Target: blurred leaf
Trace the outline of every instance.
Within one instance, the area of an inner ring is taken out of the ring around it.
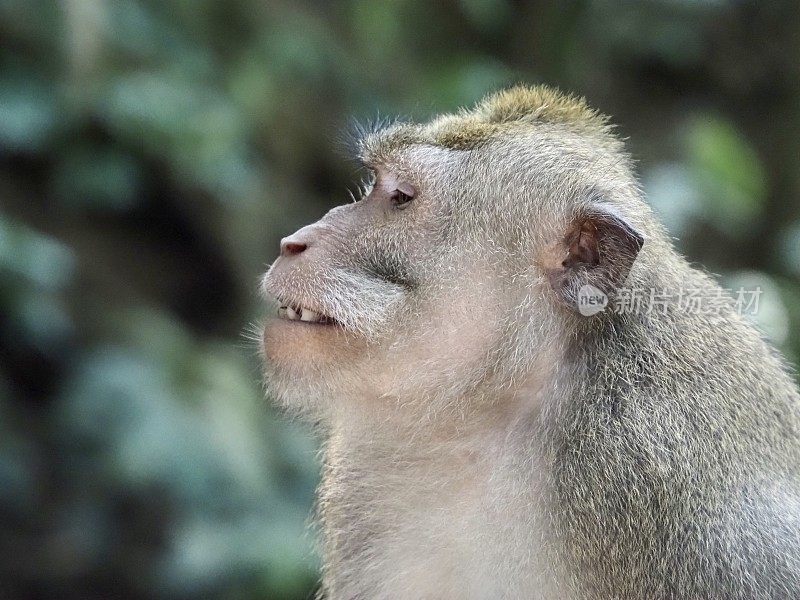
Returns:
[[[459,4],[473,25],[480,30],[486,32],[498,31],[507,21],[513,13],[510,3],[506,0],[460,0]]]
[[[26,39],[36,46],[38,52],[39,64],[43,72],[58,68],[60,35],[62,31],[62,15],[60,3],[49,0],[0,0],[0,21],[4,35],[11,39]]]
[[[697,118],[689,124],[685,136],[689,165],[700,187],[701,195],[707,200],[708,216],[710,221],[734,234],[742,231],[751,221],[759,216],[766,194],[766,177],[757,154],[747,140],[735,130],[729,122],[713,118]]]
[[[9,307],[9,311],[26,343],[35,348],[39,349],[42,354],[47,355],[53,350],[64,346],[74,332],[73,322],[66,310],[64,303],[50,294],[43,293],[39,290],[27,289],[19,293],[13,306]]]
[[[4,270],[23,276],[42,289],[53,291],[60,289],[71,279],[75,265],[75,257],[69,248],[56,240],[38,233],[16,222],[5,220],[0,213],[0,273]]]
[[[787,270],[797,276],[800,276],[800,220],[786,228],[782,234],[778,248],[779,254],[778,259],[784,266]]]
[[[269,465],[267,447],[273,443],[265,433],[262,420],[252,418],[253,403],[260,393],[236,356],[224,347],[194,351],[196,386],[177,385],[168,365],[120,348],[106,347],[89,354],[77,368],[59,406],[58,420],[65,440],[82,449],[94,470],[95,483],[110,492],[120,487],[139,490],[161,489],[181,511],[159,574],[167,590],[198,593],[214,586],[236,572],[266,570],[271,585],[295,594],[308,585],[312,570],[309,541],[303,534],[311,490],[303,505],[282,490],[282,482],[266,478],[276,468]]]
[[[119,210],[129,209],[137,203],[140,192],[140,171],[136,160],[128,154],[114,149],[90,147],[71,148],[54,170],[53,193],[55,198],[67,207]]]
[[[667,10],[663,2],[620,3],[607,0],[594,0],[589,3],[591,12],[588,18],[595,24],[591,29],[599,43],[614,47],[617,53],[631,59],[635,57],[656,57],[668,64],[684,67],[701,63],[706,55],[702,17],[713,15],[714,3],[690,2],[674,2],[674,10]]]
[[[55,99],[52,89],[48,89],[43,83],[32,78],[17,80],[0,79],[0,146],[17,151],[33,152],[42,151],[50,141],[56,128],[58,116]]]
[[[658,214],[672,236],[682,236],[688,229],[690,224],[703,214],[700,192],[697,188],[697,183],[691,172],[682,164],[662,164],[646,172],[643,177],[643,183],[648,201]]]
[[[166,156],[178,177],[189,183],[202,183],[214,197],[222,200],[251,198],[258,191],[260,180],[259,171],[253,163],[248,149],[245,118],[220,92],[203,84],[172,75],[142,72],[118,78],[99,108],[109,125],[132,144],[141,144],[152,156]]]
[[[15,516],[35,510],[35,503],[37,494],[36,467],[39,460],[37,448],[18,431],[21,426],[19,420],[14,418],[6,409],[8,394],[4,385],[0,382],[0,505],[6,510],[12,511]]]
[[[389,63],[389,58],[397,55],[403,51],[402,43],[406,40],[406,33],[402,16],[404,7],[402,2],[357,2],[349,3],[351,29],[364,59],[372,64]]]
[[[431,69],[427,76],[425,87],[437,103],[434,110],[441,110],[452,111],[453,107],[470,105],[480,99],[492,90],[512,82],[512,72],[500,63],[480,57],[470,57],[462,60],[446,62],[437,69]]]

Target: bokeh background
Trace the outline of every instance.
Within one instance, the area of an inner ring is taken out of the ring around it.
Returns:
[[[318,565],[306,527],[318,471],[315,442],[303,427],[283,420],[264,398],[252,329],[264,310],[257,293],[258,277],[275,256],[279,239],[347,198],[345,191],[360,175],[339,144],[351,118],[397,115],[419,118],[470,103],[496,87],[517,82],[548,82],[583,95],[614,119],[636,157],[643,185],[683,252],[723,278],[729,287],[762,287],[758,323],[794,364],[800,355],[800,31],[797,2],[757,0],[532,1],[474,0],[359,2],[232,0],[0,0],[0,598],[304,599],[314,595]]]

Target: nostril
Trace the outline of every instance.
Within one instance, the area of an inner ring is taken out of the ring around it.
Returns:
[[[308,249],[313,243],[316,236],[316,231],[318,227],[315,223],[304,227],[292,234],[281,239],[280,248],[280,255],[284,257],[288,257],[300,255]]]
[[[284,240],[281,243],[281,255],[286,256],[299,255],[307,249],[307,244],[303,243]]]

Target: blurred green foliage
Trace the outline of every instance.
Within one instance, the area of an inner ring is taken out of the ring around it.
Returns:
[[[764,290],[758,324],[796,363],[800,350],[800,39],[795,2],[734,0],[554,1],[475,0],[363,2],[241,0],[0,0],[0,518],[0,598],[308,598],[316,587],[317,565],[305,527],[317,474],[314,443],[306,430],[283,421],[263,399],[257,345],[250,334],[262,311],[256,286],[281,237],[345,200],[345,190],[359,175],[338,144],[351,116],[399,115],[419,118],[470,103],[497,87],[518,81],[551,83],[584,95],[615,120],[638,160],[646,192],[687,256],[725,277],[726,286],[760,285]]]

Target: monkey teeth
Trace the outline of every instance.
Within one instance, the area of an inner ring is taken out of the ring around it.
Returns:
[[[290,306],[286,305],[280,307],[278,313],[280,318],[293,321],[299,321],[311,323],[328,324],[333,324],[334,320],[313,310],[300,306]]]

